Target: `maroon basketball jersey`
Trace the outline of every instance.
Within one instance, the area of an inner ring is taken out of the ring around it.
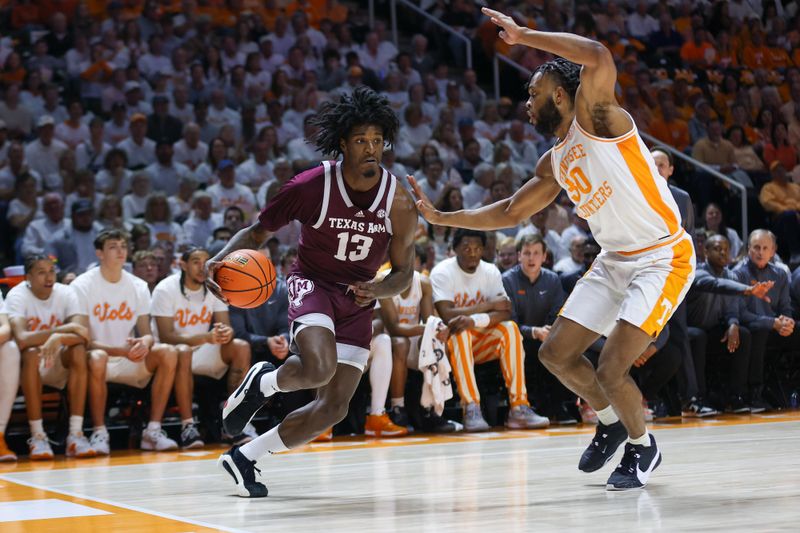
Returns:
[[[346,183],[342,175],[341,162],[325,161],[322,165],[298,175],[287,182],[261,213],[259,219],[262,226],[269,231],[275,231],[291,220],[297,220],[303,224],[298,249],[298,258],[295,269],[309,279],[346,284],[372,280],[384,261],[392,233],[391,223],[389,218],[397,184],[396,178],[383,168],[377,185],[367,192],[353,191]]]

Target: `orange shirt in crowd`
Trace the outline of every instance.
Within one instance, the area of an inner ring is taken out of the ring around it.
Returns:
[[[798,158],[797,152],[795,148],[787,144],[777,147],[770,143],[765,143],[763,151],[763,158],[768,167],[773,161],[778,160],[788,172],[791,172],[797,164]]]
[[[18,4],[13,7],[11,13],[11,26],[15,29],[20,29],[27,25],[37,24],[41,22],[39,8],[33,3],[28,4]]]
[[[769,51],[769,59],[772,69],[781,69],[786,68],[792,65],[792,61],[789,56],[786,50],[780,47],[772,47],[768,49]]]
[[[712,44],[704,41],[697,45],[694,40],[688,40],[682,46],[680,52],[680,56],[682,60],[691,64],[692,65],[706,65],[715,56],[715,51]]]
[[[742,56],[742,61],[745,66],[751,69],[765,68],[772,69],[770,49],[766,45],[757,46],[750,44],[746,46],[745,45]]]
[[[763,185],[758,198],[764,209],[772,213],[780,213],[791,210],[800,210],[800,185],[790,182],[781,184],[771,181]]]
[[[687,122],[681,119],[674,119],[668,123],[662,118],[655,118],[650,125],[650,133],[661,141],[673,146],[682,151],[686,149],[690,143],[690,136]]]

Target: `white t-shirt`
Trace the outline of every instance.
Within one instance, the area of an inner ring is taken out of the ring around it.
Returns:
[[[256,199],[250,188],[236,182],[233,188],[224,188],[221,183],[208,187],[207,193],[212,196],[214,209],[221,211],[230,206],[237,206],[243,210],[247,219],[252,215],[256,208]]]
[[[22,283],[17,285],[9,291],[5,304],[5,311],[10,318],[21,317],[27,320],[27,330],[32,332],[48,330],[66,323],[70,317],[79,314],[79,303],[74,291],[67,285],[56,283],[50,296],[47,300],[42,300],[35,296],[26,283]]]
[[[174,144],[174,151],[173,160],[193,169],[195,168],[206,160],[208,152],[208,145],[200,140],[195,148],[190,148],[187,144],[185,140],[182,139]]]
[[[442,261],[433,268],[430,275],[434,302],[445,301],[452,301],[456,307],[468,307],[489,300],[506,296],[500,271],[495,265],[482,260],[475,272],[471,274],[464,271],[459,267],[456,256]]]
[[[271,161],[267,160],[265,164],[261,165],[257,163],[258,162],[252,157],[239,165],[236,169],[235,173],[237,182],[252,188],[260,185],[274,178],[274,172],[273,174],[274,165]]]
[[[101,274],[100,267],[94,267],[76,278],[71,285],[78,299],[80,305],[79,314],[88,316],[90,333],[93,340],[113,346],[124,346],[134,327],[139,316],[149,315],[150,305],[150,294],[146,282],[123,270],[121,280],[116,283],[109,283]]]
[[[170,317],[174,319],[175,332],[182,335],[192,335],[201,334],[209,331],[213,318],[213,314],[217,312],[228,312],[228,307],[211,293],[202,289],[191,291],[185,288],[183,295],[180,290],[180,273],[169,276],[157,284],[153,292],[152,299],[151,313],[153,317]]]

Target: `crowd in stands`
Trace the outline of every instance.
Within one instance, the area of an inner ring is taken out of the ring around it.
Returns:
[[[552,58],[539,50],[505,45],[474,2],[423,0],[421,7],[473,41],[475,69],[465,69],[463,42],[420,21],[401,25],[403,45],[397,48],[380,17],[369,27],[365,5],[334,0],[13,0],[0,9],[0,250],[3,265],[24,265],[26,280],[8,293],[0,327],[0,460],[15,458],[3,439],[19,382],[24,393],[34,459],[54,456],[42,423],[41,385],[66,389],[70,413],[66,452],[73,457],[109,453],[106,381],[150,389],[150,413],[140,446],[158,450],[202,445],[204,432],[193,416],[193,374],[225,380],[227,391],[238,385],[251,362],[267,359],[279,364],[289,355],[285,283],[281,280],[267,304],[254,310],[228,309],[203,289],[202,264],[248,223],[289,178],[327,158],[305,141],[315,133],[314,110],[322,103],[363,84],[383,93],[402,121],[398,139],[384,154],[383,166],[400,178],[413,173],[423,190],[444,212],[475,207],[508,197],[531,177],[539,157],[553,145],[529,124],[521,89],[528,75],[503,68],[506,97],[490,98],[488,59],[502,53],[530,70]],[[666,147],[653,151],[662,177],[668,179],[696,248],[701,274],[669,327],[637,361],[632,372],[645,393],[647,416],[706,416],[722,410],[743,413],[786,407],[788,392],[800,386],[796,369],[800,340],[800,170],[800,6],[795,1],[535,1],[491,3],[531,27],[551,31],[570,31],[605,42],[619,64],[618,98],[641,131],[719,171],[746,187],[752,233],[740,237],[739,197],[730,186],[674,160]],[[429,316],[437,315],[450,326],[445,342],[467,431],[487,430],[481,392],[507,394],[508,427],[527,428],[595,420],[590,408],[553,378],[536,356],[564,300],[600,251],[587,224],[565,194],[521,226],[484,234],[420,223],[417,239],[418,276],[403,295],[379,303],[369,380],[373,391],[365,428],[373,436],[405,435],[410,425],[426,431],[454,431],[458,426],[429,402],[416,415],[406,408],[408,368],[417,368],[419,343]],[[283,277],[295,257],[300,228],[296,221],[278,232],[265,247]],[[181,418],[180,439],[169,438],[160,424],[172,396]],[[241,435],[223,437],[242,443],[257,433],[252,425]],[[750,285],[769,290],[764,301]],[[473,314],[486,315],[486,323],[475,324]],[[92,425],[82,422],[88,404]]]

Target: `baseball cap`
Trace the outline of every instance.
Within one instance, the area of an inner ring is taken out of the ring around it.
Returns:
[[[37,127],[43,127],[49,125],[55,125],[55,121],[53,117],[49,115],[42,115],[37,122]]]
[[[218,163],[217,170],[222,170],[233,167],[234,165],[233,161],[229,159],[223,159]]]
[[[142,121],[146,122],[147,118],[144,114],[140,113],[134,113],[130,118],[130,122],[133,123],[138,121]]]
[[[71,209],[72,214],[89,211],[93,211],[94,207],[91,201],[87,199],[79,199],[72,204]]]
[[[124,92],[129,92],[133,90],[140,89],[141,87],[140,83],[136,81],[127,81],[124,86]]]

